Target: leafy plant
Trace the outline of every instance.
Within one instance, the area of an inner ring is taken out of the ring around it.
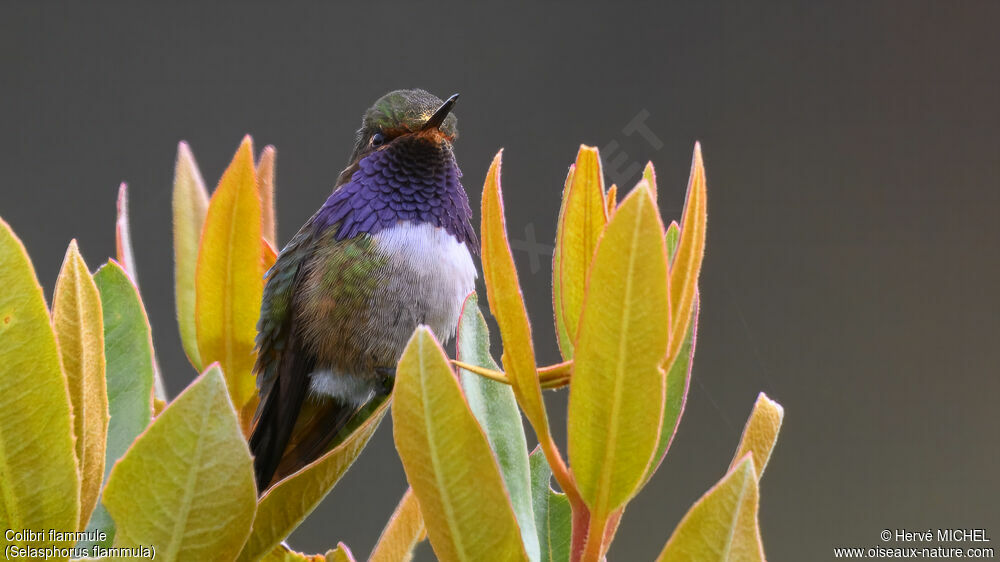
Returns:
[[[4,555],[60,559],[154,554],[165,560],[355,560],[344,543],[322,555],[296,554],[281,543],[327,494],[359,454],[389,409],[389,401],[374,405],[365,420],[331,451],[257,496],[246,438],[257,401],[252,369],[255,328],[265,272],[275,261],[274,148],[266,147],[255,162],[251,138],[246,137],[210,197],[189,147],[179,144],[173,195],[176,306],[183,348],[198,375],[180,395],[167,403],[138,286],[129,233],[126,186],[120,188],[116,228],[117,256],[91,274],[74,240],[69,245],[49,310],[26,251],[9,226],[0,220],[0,427],[0,528],[12,530],[0,537]],[[697,282],[705,245],[706,189],[700,149],[696,146],[682,219],[664,228],[657,205],[657,184],[652,164],[619,204],[615,185],[605,191],[598,150],[582,146],[564,185],[553,265],[554,326],[564,362],[537,367],[531,330],[505,228],[499,152],[487,172],[482,201],[482,263],[489,304],[503,340],[502,370],[490,354],[489,334],[475,294],[468,296],[460,318],[456,358],[450,360],[427,328],[416,329],[398,365],[392,409],[393,435],[410,485],[368,560],[406,560],[425,537],[441,560],[597,561],[606,555],[627,504],[650,479],[668,451],[682,413],[690,378],[698,315]],[[660,560],[764,560],[757,519],[758,483],[780,429],[782,408],[761,393],[727,473],[688,512],[664,545]],[[552,438],[541,390],[568,387],[568,458]],[[530,454],[520,414],[530,423],[539,444]]]

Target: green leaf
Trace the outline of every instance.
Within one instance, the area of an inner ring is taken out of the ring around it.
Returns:
[[[244,439],[220,369],[213,365],[167,407],[135,442],[112,470],[105,489],[103,501],[117,524],[115,546],[153,545],[159,560],[231,560],[248,537],[255,512],[256,496],[251,455]]]
[[[758,524],[758,483],[751,456],[748,454],[721,480],[692,506],[674,531],[657,560],[665,562],[749,562],[765,560]]]
[[[677,335],[687,332],[687,326],[692,318],[691,311],[694,305],[697,283],[704,255],[707,217],[706,185],[705,174],[700,145],[696,142],[681,224],[679,241],[670,268],[670,305],[672,325],[671,333]],[[676,355],[682,343],[680,337],[673,337],[667,356],[669,361]]]
[[[530,475],[526,440],[521,417],[513,391],[509,385],[488,379],[460,369],[460,378],[468,405],[480,424],[495,454],[518,521],[524,546],[531,560],[539,560],[539,545],[531,508]],[[465,301],[460,318],[456,346],[457,358],[463,362],[495,370],[499,369],[490,354],[490,342],[488,328],[478,306],[477,294],[471,293]]]
[[[782,424],[784,411],[782,406],[761,392],[758,397],[750,417],[746,423],[739,447],[732,463],[733,468],[747,453],[752,454],[755,466],[761,467],[757,473],[758,479],[762,476],[774,447]]]
[[[392,410],[394,440],[408,480],[418,500],[435,554],[443,561],[527,560],[511,503],[505,492],[500,472],[485,435],[467,405],[445,354],[427,327],[420,326],[407,344],[397,368]]]
[[[569,340],[565,342],[560,339],[564,359],[569,360],[573,355],[586,288],[587,276],[596,247],[607,222],[607,207],[601,163],[597,148],[581,145],[573,169],[572,177],[564,193],[556,237],[557,254],[554,262],[553,283],[554,297],[561,305],[555,313],[561,320]]]
[[[152,363],[152,343],[149,323],[137,290],[127,273],[114,261],[109,261],[94,274],[94,281],[100,293],[104,327],[107,393],[110,413],[105,462],[105,479],[113,466],[150,422],[152,409],[153,370]],[[79,546],[89,548],[96,544],[106,547],[111,546],[116,526],[101,501],[93,512],[87,530],[102,530],[107,534],[104,541],[82,541]]]
[[[412,559],[414,547],[426,536],[426,530],[417,500],[411,488],[408,488],[379,538],[377,543],[370,557],[368,562],[397,562]]]
[[[72,405],[76,451],[81,478],[81,499],[80,528],[85,526],[96,506],[104,478],[107,435],[109,419],[106,378],[105,346],[100,295],[74,239],[70,244],[56,283],[53,301],[52,321],[58,340]]]
[[[54,544],[69,548],[73,543],[52,543],[46,539],[10,542],[5,531],[38,530],[45,534],[47,529],[69,531],[78,529],[80,508],[78,467],[74,447],[71,402],[44,296],[29,258],[21,242],[6,223],[0,218],[0,364],[0,552],[7,553],[8,545],[43,548]]]
[[[139,285],[133,247],[132,249],[128,207],[128,186],[124,182],[120,184],[117,203],[116,238],[116,251],[117,261],[128,274],[138,290]],[[154,397],[159,400],[166,401],[166,390],[154,353],[153,360],[154,386]]]
[[[665,374],[660,365],[666,354],[669,339],[667,258],[662,224],[645,182],[641,181],[615,212],[600,242],[592,265],[577,344],[574,370],[570,386],[568,420],[568,441],[571,464],[582,499],[591,508],[593,520],[599,521],[609,516],[634,495],[641,483],[657,445],[665,396]]]
[[[673,438],[676,434],[680,419],[683,414],[690,383],[695,347],[697,327],[697,317],[699,313],[698,295],[696,295],[694,306],[692,313],[694,317],[688,325],[688,331],[675,359],[667,371],[666,380],[666,398],[657,447],[643,481],[645,485],[662,463],[668,451]]]
[[[181,141],[178,147],[172,198],[175,271],[175,295],[177,311],[177,318],[182,344],[189,359],[199,373],[203,367],[196,336],[195,308],[196,304],[195,279],[197,261],[202,228],[208,208],[209,198],[205,184],[193,155],[187,143]]]
[[[518,402],[536,433],[544,439],[549,435],[549,426],[536,368],[530,325],[506,231],[500,176],[502,159],[502,150],[494,157],[485,180],[482,201],[482,266],[489,304],[498,324],[504,351],[501,359]]]
[[[293,531],[329,492],[358,456],[378,426],[388,407],[388,401],[383,401],[337,446],[316,460],[271,487],[260,499],[252,532],[238,559],[242,561],[252,561],[269,552]]]
[[[672,261],[675,255],[680,236],[680,229],[679,224],[675,221],[672,220],[666,231],[665,237],[667,246],[668,258]]]
[[[568,562],[572,536],[572,512],[566,495],[551,490],[551,470],[540,448],[536,448],[529,457],[530,462],[533,510],[540,545],[542,562]]]

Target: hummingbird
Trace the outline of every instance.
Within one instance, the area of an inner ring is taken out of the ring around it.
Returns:
[[[395,376],[395,367],[412,332],[419,325],[428,325],[439,340],[446,343],[455,333],[463,300],[474,288],[477,271],[472,257],[479,245],[471,221],[471,210],[452,147],[458,136],[456,116],[452,112],[458,93],[444,101],[422,89],[394,90],[380,98],[364,113],[347,166],[340,174],[331,195],[282,250],[266,278],[256,340],[257,359],[254,368],[260,400],[253,422],[249,445],[253,454],[257,486],[261,493],[272,484],[316,459],[332,447],[341,432],[368,407],[389,398]]]

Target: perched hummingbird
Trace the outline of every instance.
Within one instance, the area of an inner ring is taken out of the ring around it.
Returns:
[[[349,162],[328,199],[285,246],[267,275],[256,342],[258,354],[255,370],[260,401],[250,437],[258,488],[261,493],[273,482],[301,468],[327,451],[341,430],[366,406],[385,399],[391,391],[396,365],[411,334],[419,324],[429,325],[439,340],[447,341],[455,332],[463,300],[474,288],[476,270],[471,254],[479,246],[470,220],[471,211],[452,148],[457,136],[456,117],[451,113],[459,94],[444,101],[421,89],[390,91],[365,112]]]

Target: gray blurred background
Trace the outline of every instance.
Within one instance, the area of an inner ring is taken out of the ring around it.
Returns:
[[[923,3],[598,5],[548,3],[529,7],[384,4],[352,9],[331,5],[176,5],[3,3],[0,23],[0,212],[26,244],[49,295],[68,241],[75,236],[92,268],[114,253],[115,194],[120,181],[128,181],[139,276],[169,392],[174,396],[195,375],[182,353],[174,317],[170,197],[176,143],[189,140],[208,183],[214,186],[244,133],[252,134],[258,147],[276,144],[279,236],[284,243],[324,200],[344,163],[363,108],[389,89],[420,86],[442,96],[461,91],[457,153],[477,218],[482,182],[492,154],[505,147],[503,184],[510,229],[541,362],[557,361],[550,309],[550,253],[563,178],[580,142],[602,147],[608,181],[633,186],[639,166],[652,159],[659,175],[661,205],[668,219],[679,216],[694,140],[703,142],[709,185],[708,249],[701,282],[702,312],[692,387],[680,431],[663,467],[626,513],[610,559],[647,560],[656,555],[685,511],[726,469],[756,395],[763,390],[786,407],[785,427],[762,484],[761,521],[765,550],[772,560],[826,560],[836,546],[876,546],[883,528],[977,527],[1000,539],[1000,417],[995,402],[1000,391],[998,205],[1000,163],[1000,5],[993,3]],[[364,558],[407,484],[392,445],[390,423],[384,423],[367,450],[324,503],[290,539],[296,549],[317,553],[343,540]],[[547,394],[559,441],[564,439],[565,392]],[[425,542],[419,558],[434,558]]]

